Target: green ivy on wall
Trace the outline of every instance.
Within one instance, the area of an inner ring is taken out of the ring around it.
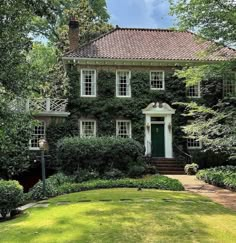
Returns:
[[[97,70],[97,98],[92,98],[80,97],[80,74],[76,67],[71,66],[70,71],[68,73],[71,81],[70,84],[71,89],[68,108],[71,113],[71,117],[73,117],[77,123],[80,118],[92,118],[97,120],[97,135],[100,136],[108,135],[110,136],[115,135],[115,121],[118,119],[128,119],[132,121],[132,137],[142,143],[144,140],[144,116],[142,113],[142,109],[143,109],[152,102],[165,102],[171,105],[173,103],[179,101],[183,102],[187,101],[184,82],[173,75],[174,73],[170,71],[165,73],[165,91],[150,90],[149,72],[136,70],[131,72],[131,88],[132,98],[115,98],[116,82],[116,75],[115,71],[103,70]],[[174,138],[177,134],[181,141],[183,135],[181,131],[180,125],[184,124],[185,120],[181,115],[182,110],[178,109],[173,117],[174,129]]]
[[[165,76],[165,91],[156,91],[150,90],[149,71],[143,71],[139,70],[131,71],[131,86],[132,98],[115,98],[116,82],[116,75],[115,71],[107,70],[97,70],[97,98],[92,98],[80,97],[80,72],[75,64],[67,67],[67,72],[70,81],[69,92],[69,103],[67,107],[71,114],[63,124],[56,124],[52,123],[47,129],[47,137],[49,141],[50,153],[54,158],[57,139],[67,136],[79,135],[79,119],[84,118],[97,119],[97,136],[115,136],[116,130],[116,119],[128,119],[132,121],[132,137],[136,140],[142,143],[144,142],[144,122],[145,117],[142,113],[142,109],[152,102],[165,102],[172,106],[177,111],[172,117],[173,138],[175,144],[180,145],[186,150],[186,140],[182,131],[181,127],[187,123],[186,117],[182,116],[184,109],[182,106],[172,105],[176,102],[187,102],[190,100],[186,97],[185,84],[183,80],[177,78],[172,71],[166,71]],[[201,94],[202,98],[197,100],[200,103],[204,103],[208,106],[212,106],[216,104],[218,99],[222,98],[222,80],[216,80],[203,81],[201,87]],[[204,154],[195,151],[194,154],[200,154],[202,159],[207,162],[208,158],[204,158]]]
[[[115,71],[103,70],[97,70],[97,98],[92,98],[80,97],[80,73],[76,66],[71,65],[68,72],[70,80],[70,87],[69,106],[68,108],[71,113],[71,118],[73,118],[78,125],[79,118],[90,118],[97,119],[97,136],[111,135],[115,135],[115,119],[130,119],[132,122],[132,137],[140,142],[144,142],[144,116],[142,113],[142,109],[152,102],[165,102],[171,105],[176,102],[187,102],[188,98],[186,97],[185,86],[184,82],[176,77],[173,72],[169,71],[165,71],[165,90],[163,91],[150,90],[149,71],[142,71],[136,70],[131,72],[131,88],[132,98],[115,98],[116,82],[116,76]],[[222,94],[222,81],[220,80],[202,81],[202,98],[197,102],[209,104],[210,106],[214,105]],[[173,107],[176,109],[176,113],[173,117],[173,131],[174,139],[177,144],[181,143],[185,143],[181,129],[182,125],[186,124],[186,119],[182,116],[183,110],[179,107]]]

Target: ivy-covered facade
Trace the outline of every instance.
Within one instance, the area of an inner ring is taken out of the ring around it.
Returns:
[[[175,146],[181,147],[184,151],[191,150],[200,149],[200,144],[196,141],[188,141],[182,131],[181,127],[189,121],[182,115],[183,111],[183,107],[179,106],[176,102],[187,102],[192,100],[210,105],[214,105],[222,95],[222,80],[203,81],[200,85],[199,96],[189,97],[189,89],[186,89],[184,80],[178,79],[175,74],[175,70],[182,67],[164,66],[136,66],[126,65],[122,66],[96,65],[85,65],[72,63],[67,65],[67,71],[70,81],[70,91],[68,109],[71,115],[68,119],[73,122],[73,127],[77,128],[77,134],[83,136],[130,136],[134,139],[144,144],[146,148],[146,155],[150,155],[154,157],[163,157],[170,158],[175,157]],[[119,72],[124,72],[129,73],[128,83],[129,87],[125,87],[129,90],[127,96],[119,96]],[[153,80],[162,82],[162,88],[153,88],[153,84],[152,79],[155,74],[159,75]],[[84,82],[92,82],[93,84],[87,86],[88,96],[82,92]],[[89,72],[84,74],[84,69]],[[160,80],[160,72],[163,75]],[[154,134],[159,132],[160,135]],[[157,150],[161,147],[161,151]]]

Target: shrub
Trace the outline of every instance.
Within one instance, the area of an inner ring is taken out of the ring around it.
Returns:
[[[98,172],[94,170],[89,170],[81,169],[79,170],[74,173],[75,175],[75,181],[78,182],[86,181],[99,178],[99,174]]]
[[[236,166],[219,166],[221,167],[217,167],[201,170],[197,173],[197,178],[202,180],[210,184],[217,185],[215,186],[225,187],[231,190],[236,190]]]
[[[42,181],[40,181],[37,183],[30,189],[29,194],[29,198],[33,199],[34,200],[39,200],[44,199],[43,190],[43,185]],[[48,197],[53,197],[57,195],[58,195],[57,187],[52,183],[48,180],[46,180],[46,185],[45,196]]]
[[[137,178],[142,176],[145,172],[145,167],[143,166],[137,165],[135,165],[129,168],[129,172],[128,173],[129,177],[133,178]]]
[[[51,176],[47,179],[47,183],[48,182],[56,187],[61,185],[65,183],[75,182],[75,177],[73,176],[68,176],[62,173],[63,172],[58,172],[60,173],[57,173]]]
[[[180,191],[185,190],[183,186],[178,180],[159,175],[155,175],[157,176],[152,176],[144,178],[138,179],[128,179],[128,178],[113,180],[101,180],[101,179],[78,183],[70,184],[72,183],[67,183],[59,187],[58,190],[60,194],[66,193],[70,193],[83,191],[96,189],[113,188],[147,188],[160,189],[165,190]]]
[[[58,160],[63,172],[71,174],[82,169],[83,170],[94,170],[99,172],[99,174],[103,174],[111,168],[115,168],[120,170],[124,172],[128,171],[129,165],[135,161],[139,162],[144,152],[144,147],[138,142],[134,140],[129,138],[103,137],[83,138],[77,137],[70,137],[62,139],[58,142],[57,146]]]
[[[0,212],[3,218],[5,218],[9,212],[12,216],[12,211],[16,210],[16,209],[23,201],[24,194],[23,193],[23,187],[16,181],[10,181],[0,180]]]
[[[158,172],[157,168],[156,167],[156,166],[148,164],[148,165],[145,166],[145,174],[157,174]]]
[[[53,175],[46,179],[46,189],[45,196],[48,197],[52,197],[58,195],[58,191],[57,189],[58,187],[67,183],[71,183],[75,182],[75,177],[73,176],[68,176],[62,173],[57,173]],[[28,198],[30,199],[37,200],[43,199],[43,185],[42,181],[40,181],[34,185],[30,190],[28,194]]]
[[[119,170],[114,168],[104,173],[104,179],[119,179],[124,177],[124,174]]]
[[[190,164],[186,164],[184,168],[186,174],[189,175],[196,175],[197,172],[199,168],[198,164],[194,163]]]

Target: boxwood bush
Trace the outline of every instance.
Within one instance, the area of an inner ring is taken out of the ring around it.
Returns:
[[[58,173],[51,176],[47,179],[46,180],[46,187],[45,196],[48,197],[53,197],[57,195],[58,195],[58,187],[66,183],[73,183],[75,180],[75,178],[70,176],[67,176],[62,173]],[[43,184],[41,180],[33,186],[30,190],[28,194],[28,198],[30,199],[37,200],[43,199]]]
[[[110,175],[112,179],[100,179],[85,181],[80,183],[76,183],[74,179],[70,179],[66,176],[63,177],[69,179],[63,179],[63,183],[57,183],[57,180],[54,179],[58,177],[56,174],[50,177],[46,180],[46,189],[47,197],[53,197],[57,195],[82,191],[89,190],[107,188],[119,188],[123,187],[132,188],[149,188],[166,190],[179,191],[185,190],[182,185],[178,180],[169,178],[165,176],[157,175],[148,176],[143,178],[135,179],[125,178],[117,179],[112,178],[118,176],[117,173],[121,176],[122,176],[119,171],[114,171],[114,174]],[[39,200],[43,198],[42,189],[42,182],[40,181],[32,188],[28,194],[28,198],[34,199],[35,200]],[[59,176],[62,178],[62,175]]]
[[[70,193],[82,191],[98,189],[111,188],[149,188],[165,190],[180,191],[184,190],[183,186],[178,180],[169,178],[165,176],[157,175],[153,175],[155,176],[151,176],[139,179],[132,179],[128,178],[113,180],[107,180],[101,179],[78,183],[70,184],[72,183],[67,183],[63,185],[58,188],[59,194]]]
[[[23,201],[24,196],[23,192],[23,188],[17,181],[11,180],[10,181],[0,180],[0,213],[4,219],[6,216],[18,207]]]
[[[231,190],[236,190],[236,166],[221,166],[217,167],[201,170],[197,173],[197,178],[202,180],[210,184],[218,186],[227,188]]]
[[[79,170],[93,170],[98,171],[100,175],[103,175],[105,171],[109,171],[110,169],[115,168],[127,174],[130,167],[137,164],[141,165],[143,164],[142,157],[144,153],[144,147],[138,142],[134,140],[129,138],[103,137],[79,138],[81,137],[68,137],[61,140],[60,139],[57,145],[57,155],[59,163],[63,172],[70,174],[78,173]]]

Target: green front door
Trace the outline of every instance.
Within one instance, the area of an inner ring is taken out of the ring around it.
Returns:
[[[151,136],[152,152],[152,156],[155,157],[165,157],[165,151],[164,134],[164,124],[152,124],[151,127]]]

